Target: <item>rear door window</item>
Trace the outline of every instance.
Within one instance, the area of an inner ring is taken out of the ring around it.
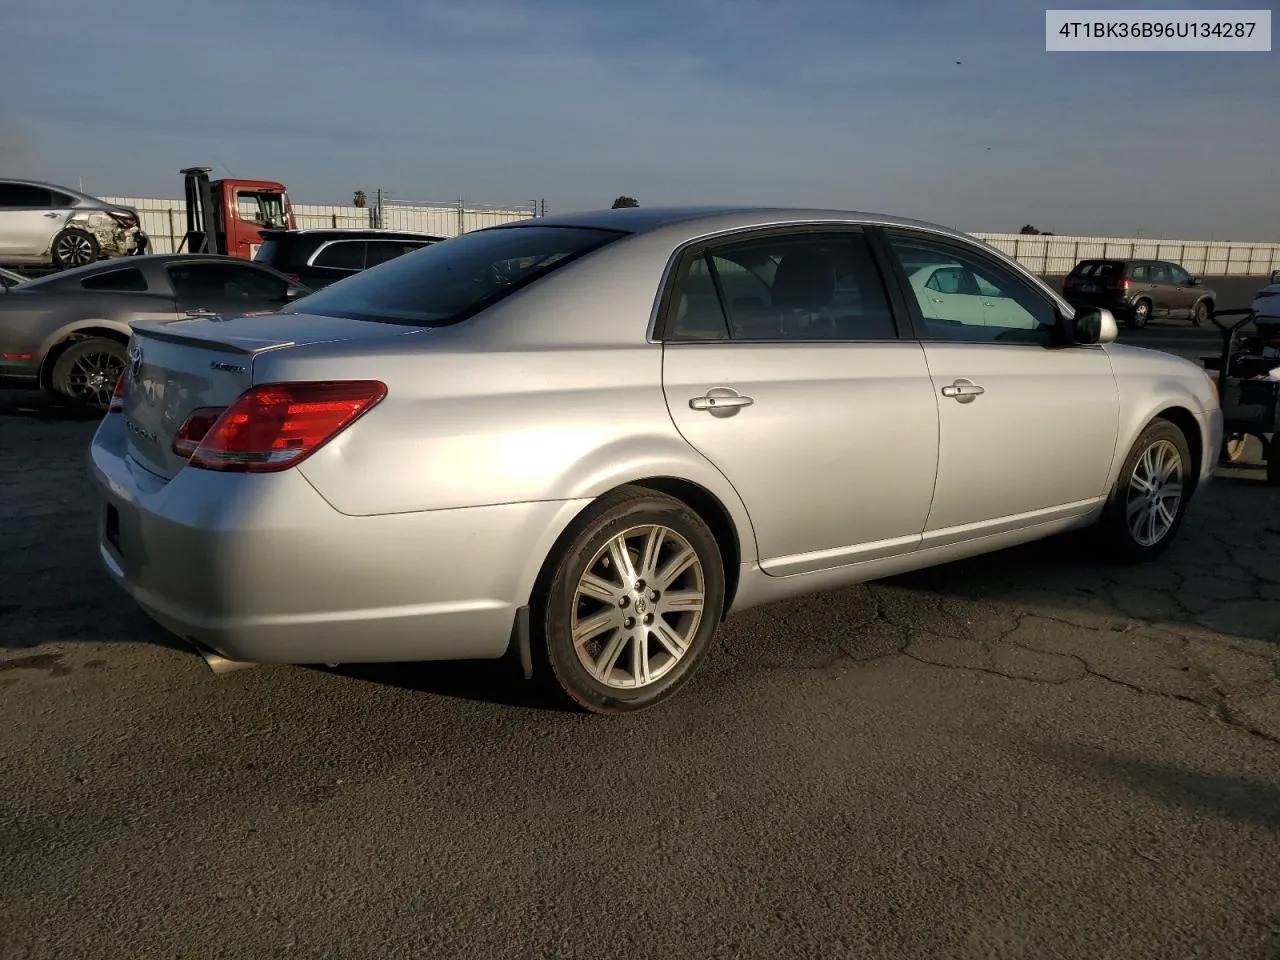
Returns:
[[[1150,266],[1150,281],[1159,284],[1169,284],[1171,281],[1171,276],[1167,265],[1162,263],[1152,263]]]
[[[1147,264],[1143,263],[1139,263],[1132,266],[1129,272],[1129,279],[1138,282],[1148,282],[1149,278],[1149,269]]]
[[[672,334],[675,339],[722,339],[726,334],[735,341],[872,341],[897,339],[897,330],[882,282],[864,235],[853,231],[828,234],[808,233],[747,240],[718,247],[688,263],[674,293],[675,318]]]
[[[340,240],[328,243],[312,258],[312,266],[353,271],[365,269],[365,240]]]

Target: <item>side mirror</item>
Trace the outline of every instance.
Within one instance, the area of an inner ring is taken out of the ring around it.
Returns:
[[[1071,321],[1072,341],[1078,344],[1089,345],[1112,343],[1118,338],[1119,329],[1114,316],[1110,310],[1097,307],[1082,307],[1077,309]]]
[[[1192,286],[1200,285],[1201,281],[1201,278],[1195,276],[1191,276],[1188,280],[1188,284]]]
[[[285,301],[291,302],[307,295],[310,291],[305,288],[296,286],[291,286],[286,290]]]
[[[1270,284],[1280,284],[1280,270],[1276,270],[1271,273],[1270,280]]]

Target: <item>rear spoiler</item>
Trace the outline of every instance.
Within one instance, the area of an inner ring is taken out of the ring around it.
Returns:
[[[274,349],[296,346],[296,341],[264,340],[231,336],[224,337],[206,336],[181,328],[183,321],[169,322],[159,321],[137,322],[132,325],[134,332],[144,334],[149,339],[187,345],[197,345],[252,356]],[[199,320],[187,321],[194,323],[204,322]]]

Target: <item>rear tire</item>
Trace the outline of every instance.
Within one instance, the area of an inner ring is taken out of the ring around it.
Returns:
[[[51,387],[59,398],[78,408],[106,412],[117,382],[126,365],[127,357],[125,346],[111,339],[96,337],[74,342],[57,357],[51,375]]]
[[[100,256],[100,247],[96,238],[88,232],[75,228],[67,228],[59,233],[54,239],[51,249],[54,265],[61,269],[82,266],[95,262]]]
[[[1145,327],[1150,319],[1151,307],[1150,301],[1143,299],[1139,299],[1134,305],[1130,312],[1128,326],[1134,329],[1141,329]]]
[[[725,593],[723,563],[715,537],[701,517],[681,501],[643,488],[623,487],[606,495],[574,523],[555,562],[547,585],[531,610],[537,650],[562,693],[579,706],[594,713],[628,712],[648,707],[674,694],[694,673],[709,649],[722,615]]]
[[[1120,562],[1139,562],[1154,559],[1163,553],[1176,536],[1183,520],[1196,475],[1186,438],[1178,427],[1166,420],[1158,419],[1144,429],[1125,460],[1098,527],[1101,545],[1109,558]]]

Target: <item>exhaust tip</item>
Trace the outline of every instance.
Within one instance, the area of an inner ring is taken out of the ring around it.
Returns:
[[[231,660],[194,641],[188,640],[197,653],[201,655],[212,672],[217,676],[221,676],[257,666],[258,664],[252,662]]]

